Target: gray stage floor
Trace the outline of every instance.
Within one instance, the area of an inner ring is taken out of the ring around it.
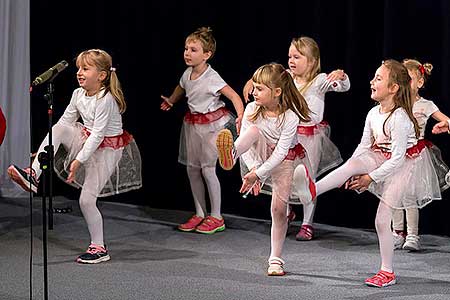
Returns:
[[[227,230],[211,236],[193,233],[183,233],[175,230],[175,225],[189,217],[189,212],[154,209],[123,204],[103,202],[101,208],[105,221],[105,235],[112,260],[98,265],[80,265],[74,262],[76,256],[86,249],[89,241],[87,229],[76,202],[62,198],[55,198],[55,206],[73,205],[73,213],[55,215],[55,230],[49,231],[48,250],[49,299],[227,299],[377,299],[421,299],[450,300],[450,238],[428,235],[422,236],[423,251],[416,254],[397,250],[394,261],[399,284],[383,289],[366,287],[363,283],[364,279],[379,269],[379,255],[375,231],[344,228],[317,224],[318,239],[308,242],[297,242],[294,237],[300,223],[294,221],[284,247],[287,277],[269,277],[265,275],[270,242],[270,221],[251,219],[225,214]],[[28,199],[0,199],[0,299],[29,299],[30,283],[30,235]],[[33,299],[43,299],[42,233],[40,199],[36,198],[34,203],[33,264],[32,280]]]

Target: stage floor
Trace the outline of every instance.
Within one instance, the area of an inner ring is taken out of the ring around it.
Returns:
[[[100,208],[104,218],[105,238],[112,260],[96,265],[81,265],[74,262],[76,257],[86,249],[89,239],[87,228],[76,201],[58,197],[54,199],[55,207],[73,206],[73,213],[54,215],[54,229],[48,232],[48,269],[49,299],[210,299],[215,300],[256,299],[366,299],[421,299],[450,300],[450,238],[424,234],[421,239],[423,251],[415,253],[404,251],[395,251],[394,265],[399,284],[381,289],[368,287],[363,284],[365,278],[378,271],[380,260],[376,235],[374,231],[353,229],[316,224],[317,239],[307,242],[295,241],[295,233],[299,230],[300,222],[292,222],[284,247],[287,275],[283,277],[270,277],[266,275],[268,257],[270,249],[270,221],[224,214],[227,230],[213,235],[180,232],[176,230],[176,225],[186,220],[191,213],[183,211],[165,210],[117,203],[101,202]],[[0,198],[0,300],[29,299],[30,287],[30,216],[29,199]],[[35,197],[33,208],[33,263],[32,281],[33,299],[43,299],[43,257],[41,199]]]

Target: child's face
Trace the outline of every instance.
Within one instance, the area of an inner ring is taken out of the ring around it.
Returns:
[[[78,66],[78,70],[76,74],[79,85],[85,90],[89,96],[95,95],[99,91],[102,86],[102,83],[106,76],[106,72],[102,71],[100,72],[95,66],[83,63]]]
[[[211,56],[211,52],[204,52],[204,50],[200,41],[196,40],[187,40],[185,46],[184,55],[184,59],[187,66],[191,66],[194,67],[206,62],[210,57]]]
[[[374,78],[370,81],[371,91],[371,98],[376,101],[380,102],[394,95],[395,93],[393,86],[389,86],[389,70],[386,66],[382,65],[377,69]]]
[[[309,66],[308,60],[306,56],[303,55],[297,50],[295,46],[291,44],[289,48],[288,57],[288,62],[289,68],[293,74],[300,77],[304,75],[308,72]]]
[[[254,96],[255,102],[258,106],[262,106],[266,107],[270,110],[278,105],[279,101],[277,96],[279,96],[281,90],[279,89],[272,90],[267,86],[263,84],[259,84],[254,82],[253,83],[254,88],[252,94]]]

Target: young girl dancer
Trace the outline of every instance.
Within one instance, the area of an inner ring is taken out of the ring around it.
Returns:
[[[73,92],[71,100],[64,113],[52,129],[55,153],[54,166],[57,175],[68,183],[76,187],[81,187],[81,192],[79,200],[81,210],[88,226],[91,242],[86,253],[77,257],[77,262],[92,264],[99,263],[110,259],[104,240],[102,215],[96,205],[97,197],[101,197],[116,194],[142,187],[140,154],[132,135],[122,129],[122,119],[121,114],[126,110],[126,102],[116,73],[116,69],[112,67],[112,58],[106,51],[98,49],[91,49],[80,53],[75,61],[78,68],[76,75],[80,87]],[[40,146],[31,168],[22,169],[13,165],[8,168],[8,174],[17,183],[27,191],[37,192],[39,180],[42,171],[38,159],[39,155],[48,144],[48,134]],[[81,116],[83,124],[76,122]]]
[[[271,212],[272,219],[271,236],[271,250],[267,275],[284,275],[284,262],[281,256],[287,228],[287,205],[291,192],[293,171],[296,164],[300,162],[305,150],[297,143],[296,130],[299,121],[309,122],[309,110],[305,101],[294,85],[292,78],[280,64],[268,64],[257,69],[252,78],[254,87],[253,94],[255,101],[248,104],[244,113],[241,133],[234,144],[230,130],[225,129],[220,132],[217,139],[217,146],[219,153],[219,164],[226,170],[231,170],[239,156],[249,171],[243,178],[243,183],[240,192],[244,193],[251,190],[256,196],[259,192],[262,184],[271,184],[272,191]],[[301,166],[303,172],[307,174],[305,167]]]
[[[413,114],[417,121],[420,128],[420,135],[418,145],[423,151],[428,152],[421,155],[429,155],[439,180],[441,192],[447,189],[449,185],[445,180],[445,176],[449,170],[448,166],[442,161],[441,152],[438,147],[434,145],[429,141],[424,138],[426,126],[428,120],[430,116],[439,121],[446,121],[450,118],[442,113],[432,101],[425,99],[419,95],[419,90],[423,88],[428,78],[431,74],[433,66],[429,63],[422,64],[418,61],[413,59],[405,59],[403,62],[404,66],[406,67],[411,78],[411,83],[413,107]],[[393,219],[394,248],[415,251],[420,250],[419,233],[419,209],[415,207],[403,210],[394,210]],[[407,232],[404,231],[404,211],[406,212],[406,218]]]
[[[406,68],[400,63],[394,60],[387,60],[379,67],[370,83],[371,87],[371,98],[379,104],[370,110],[367,116],[361,141],[350,159],[343,165],[330,173],[316,183],[316,190],[318,195],[344,184],[346,188],[362,192],[367,189],[377,196],[380,200],[375,220],[375,225],[378,237],[381,257],[381,267],[379,272],[374,276],[365,280],[366,285],[378,287],[388,286],[397,283],[393,268],[393,237],[391,231],[392,209],[416,207],[422,207],[434,199],[441,199],[438,180],[432,167],[429,157],[423,156],[417,144],[417,138],[420,133],[418,124],[413,115],[412,108],[410,77]],[[300,175],[294,174],[295,188],[304,195],[309,188],[309,183]]]
[[[309,37],[304,36],[292,39],[289,49],[288,58],[289,73],[293,78],[296,86],[305,99],[311,112],[311,121],[299,124],[297,130],[298,140],[303,145],[307,152],[308,158],[311,165],[311,177],[317,178],[327,171],[337,166],[343,161],[338,149],[330,139],[330,127],[328,123],[323,120],[325,105],[325,94],[330,91],[339,92],[344,92],[350,90],[350,83],[348,75],[342,70],[335,70],[328,74],[320,73],[321,68],[319,47],[315,40]],[[300,229],[295,238],[300,241],[308,241],[313,239],[314,233],[312,224],[317,202],[303,203],[303,221]],[[289,206],[289,222],[295,218],[295,212]],[[246,98],[251,89],[251,84],[247,84],[243,91]]]
[[[183,74],[177,86],[170,97],[161,96],[164,100],[161,105],[162,110],[168,110],[186,94],[189,110],[184,117],[183,126],[181,131],[178,161],[186,166],[194,201],[196,212],[187,222],[178,226],[179,230],[187,232],[194,231],[207,234],[212,234],[225,229],[225,224],[221,212],[221,192],[220,183],[216,174],[217,152],[215,142],[218,131],[226,127],[235,127],[235,121],[238,132],[244,109],[242,101],[238,94],[233,90],[207,62],[214,55],[216,48],[216,42],[209,28],[202,27],[187,37],[185,43],[184,58],[188,67]],[[221,94],[231,100],[238,115],[237,119],[225,108],[225,104],[220,98]],[[211,204],[211,214],[207,215],[203,178],[206,183]]]

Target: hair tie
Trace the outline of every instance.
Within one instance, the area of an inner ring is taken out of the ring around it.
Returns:
[[[425,74],[425,69],[423,65],[420,65],[419,68],[420,73],[423,75]]]
[[[110,69],[111,72],[115,72],[116,70],[116,68],[112,67]]]

